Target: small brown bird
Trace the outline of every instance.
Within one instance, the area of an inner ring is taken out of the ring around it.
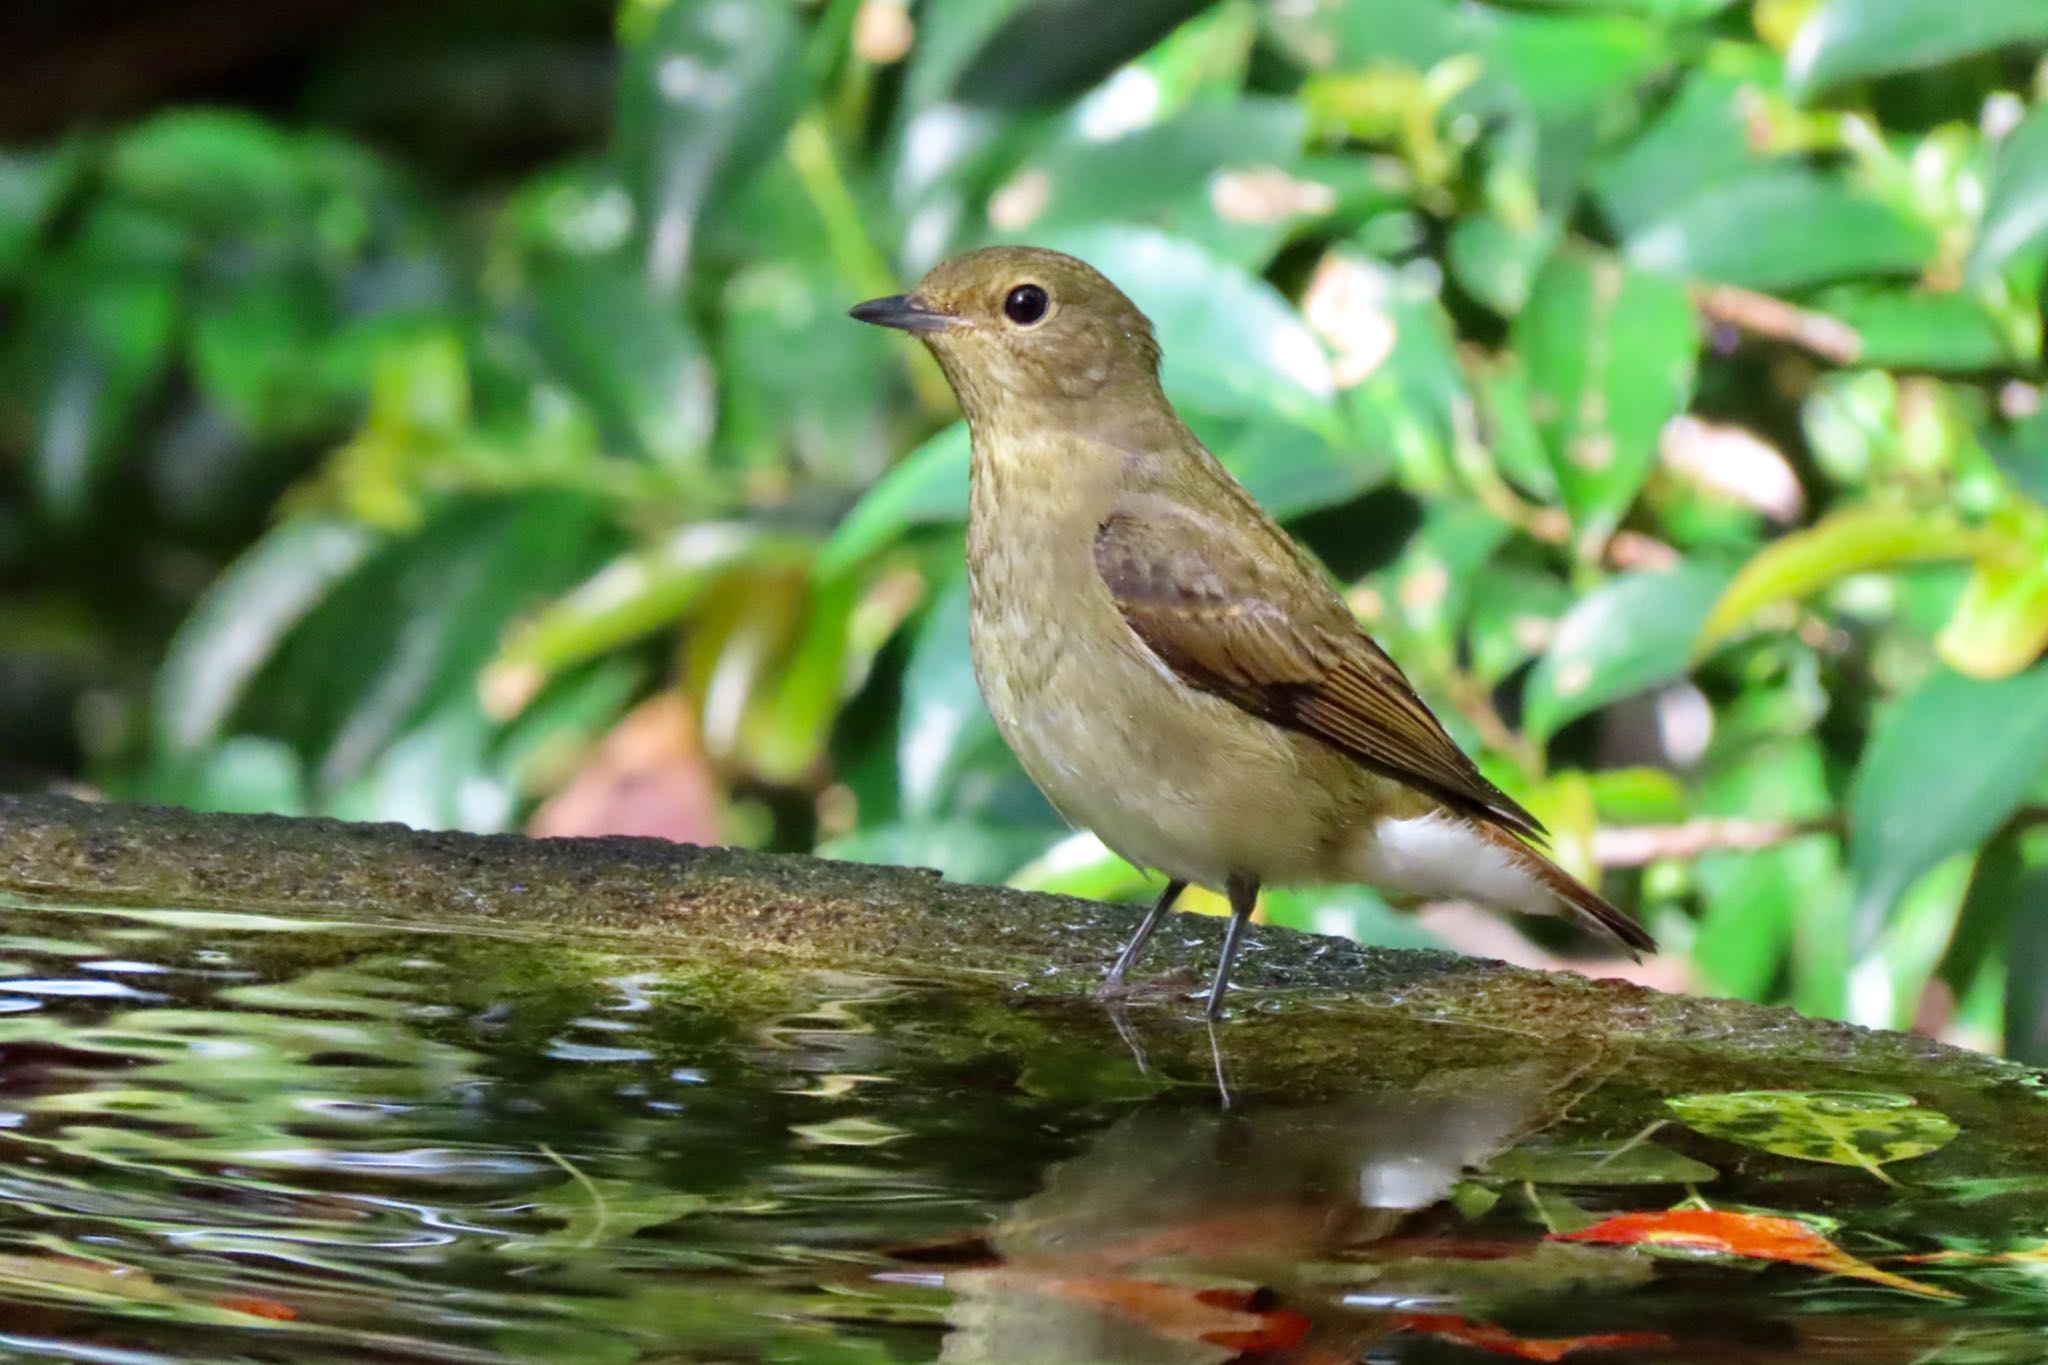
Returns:
[[[1149,320],[1108,279],[1080,260],[1040,248],[998,247],[964,253],[937,266],[909,293],[858,304],[852,318],[915,333],[939,361],[971,427],[970,640],[977,680],[998,728],[1055,809],[1126,859],[1170,879],[1103,983],[1112,994],[1187,883],[1224,890],[1233,912],[1207,1001],[1210,1016],[1220,1013],[1239,941],[1262,884],[1365,882],[1400,898],[1460,898],[1502,911],[1565,915],[1609,934],[1633,951],[1655,949],[1649,934],[1531,845],[1544,831],[1528,812],[1484,778],[1354,617],[1322,569],[1261,509],[1179,419],[1158,383],[1159,351]]]

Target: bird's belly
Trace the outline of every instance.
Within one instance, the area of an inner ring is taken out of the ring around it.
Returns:
[[[1232,873],[1276,883],[1322,880],[1335,870],[1333,851],[1344,822],[1328,782],[1304,781],[1303,765],[1338,756],[1179,682],[1132,637],[1124,644],[1120,618],[1112,630],[1073,629],[1074,623],[1039,623],[1028,631],[977,616],[973,638],[977,676],[995,722],[1028,774],[1067,820],[1096,834],[1106,846],[1130,861],[1197,884],[1220,888]],[[1357,771],[1338,759],[1336,771]]]

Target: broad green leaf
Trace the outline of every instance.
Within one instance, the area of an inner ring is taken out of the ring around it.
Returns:
[[[1254,275],[1217,258],[1197,245],[1143,227],[1101,226],[1046,234],[1042,244],[1082,258],[1116,283],[1153,321],[1163,353],[1162,381],[1170,394],[1200,394],[1206,410],[1220,416],[1280,416],[1337,440],[1342,432],[1333,403],[1334,386],[1328,358],[1315,336],[1278,292]]]
[[[1524,704],[1524,725],[1538,740],[1547,740],[1569,722],[1613,701],[1685,675],[1693,641],[1709,608],[1727,580],[1727,572],[1715,565],[1691,561],[1669,572],[1642,572],[1616,577],[1582,598],[1560,621],[1554,639],[1530,678]]]
[[[799,262],[772,258],[735,274],[723,289],[723,324],[716,339],[719,391],[718,442],[721,459],[781,480],[792,472],[824,488],[868,482],[900,452],[892,411],[876,397],[889,392],[902,360],[884,329],[850,326],[845,314],[848,290],[842,278],[821,261]]]
[[[1304,116],[1295,103],[1249,97],[1224,105],[1197,105],[1177,117],[1103,141],[1081,119],[1025,162],[990,199],[990,225],[1004,236],[1030,238],[1093,224],[1116,222],[1146,225],[1196,243],[1220,258],[1257,270],[1294,221],[1335,207],[1336,193],[1327,186],[1290,176],[1304,137]]]
[[[1959,292],[1911,292],[1895,289],[1852,286],[1824,291],[1813,300],[1810,307],[1851,327],[1861,341],[1855,355],[1858,365],[1913,370],[1975,372],[2015,365],[2020,358],[2013,336],[1978,298]]]
[[[1622,824],[1650,824],[1682,821],[1689,813],[1685,790],[1675,775],[1662,768],[1636,766],[1598,770],[1587,774],[1595,809],[1601,821]]]
[[[1573,253],[1554,256],[1535,281],[1529,303],[1514,325],[1513,340],[1527,368],[1533,410],[1564,500],[1583,536],[1594,539],[1612,530],[1633,502],[1656,461],[1659,436],[1666,422],[1683,410],[1690,395],[1698,348],[1695,318],[1686,291],[1677,281],[1628,269],[1619,263]]]
[[[895,823],[869,827],[823,844],[817,850],[818,856],[865,863],[934,869],[949,880],[963,883],[998,884],[1045,849],[1049,831],[1033,826],[994,826],[975,819],[939,819],[921,823]]]
[[[2039,912],[2048,901],[2048,866],[2037,862],[2011,876],[2002,888],[2002,914],[2009,916],[2010,934],[2005,956],[2007,967],[2004,1036],[2006,1056],[2036,1067],[2048,1063],[2048,969],[2048,916]]]
[[[1879,1092],[1827,1091],[1751,1091],[1699,1093],[1669,1098],[1665,1103],[1685,1125],[1708,1135],[1793,1158],[1862,1168],[1887,1184],[1897,1184],[1881,1167],[1937,1150],[1958,1135],[1955,1123],[1939,1111],[1922,1108],[1910,1096]]]
[[[123,134],[113,148],[107,171],[116,185],[137,200],[183,219],[188,225],[208,231],[255,230],[295,215],[307,190],[307,169],[300,145],[291,134],[257,116],[237,111],[199,109],[171,111],[147,120]]]
[[[1952,616],[1935,640],[1940,657],[1960,673],[1980,679],[2002,678],[2017,672],[2037,660],[2048,646],[2048,536],[2033,543],[2031,557],[2016,562],[1987,559],[1977,565]]]
[[[671,302],[687,275],[701,216],[723,190],[772,149],[798,108],[802,33],[794,6],[782,0],[732,4],[731,0],[669,0],[665,3],[625,6],[620,23],[624,59],[619,82],[619,153],[634,201],[645,277],[657,297]]]
[[[1592,115],[1604,104],[1629,100],[1632,89],[1673,57],[1666,29],[1626,15],[1587,13],[1536,13],[1502,9],[1487,12],[1493,30],[1484,52],[1488,74],[1512,92],[1513,102],[1543,120],[1568,120]]]
[[[885,473],[844,516],[818,554],[817,571],[828,576],[840,574],[887,548],[906,532],[918,526],[964,522],[968,512],[970,453],[969,432],[964,422],[955,422],[934,435]]]
[[[1745,141],[1745,111],[1769,76],[1769,67],[1753,59],[1761,55],[1774,67],[1774,54],[1756,54],[1747,49],[1733,49],[1741,67],[1723,51],[1719,62],[1690,69],[1677,93],[1631,141],[1594,169],[1590,178],[1604,213],[1625,241],[1634,237],[1681,202],[1748,173],[1756,166]]]
[[[1855,189],[1839,177],[1789,166],[1762,170],[1679,201],[1627,237],[1628,259],[1645,268],[1763,290],[1793,289],[1851,277],[1916,274],[1932,259],[1936,245],[1933,230]]]
[[[1335,887],[1275,888],[1262,892],[1260,905],[1267,923],[1306,932],[1334,936],[1377,947],[1440,952],[1448,946],[1409,913],[1391,907],[1378,893],[1365,886],[1339,886]]]
[[[1787,75],[1792,84],[1810,95],[1846,82],[1943,64],[1958,58],[2010,45],[2031,46],[2048,43],[2048,9],[2035,0],[1971,0],[1966,4],[1951,4],[1938,0],[1822,0],[1799,30],[1787,55]]]
[[[1717,601],[1702,627],[1696,650],[1705,653],[1750,622],[1758,614],[1774,604],[1799,600],[1854,574],[1914,564],[1975,557],[1985,549],[1986,536],[1945,511],[1863,505],[1835,511],[1812,527],[1779,537],[1745,564]]]
[[[678,621],[716,579],[742,565],[802,566],[811,557],[811,544],[799,537],[779,535],[745,524],[707,522],[686,526],[655,549],[621,557],[508,633],[490,666],[486,688],[496,693],[508,687],[525,697],[547,677],[583,661],[608,653]]]
[[[1705,852],[1693,866],[1704,908],[1691,957],[1703,980],[1714,992],[1763,1000],[1781,979],[1798,934],[1809,933],[1829,912],[1846,906],[1848,891],[1839,841],[1826,833],[1754,850]],[[1759,820],[1807,820],[1830,815],[1835,807],[1822,748],[1810,733],[1783,733],[1761,734],[1734,755],[1710,751],[1696,799],[1696,813],[1710,817]],[[1717,719],[1717,738],[1742,729],[1745,709],[1739,704]],[[1810,719],[1798,728],[1811,731]]]
[[[187,234],[167,218],[102,199],[91,207],[73,237],[41,261],[16,312],[4,353],[28,423],[31,481],[45,514],[60,522],[83,519],[137,440],[136,424],[147,401],[160,390],[171,370],[183,303]]]
[[[554,368],[598,416],[614,445],[676,469],[700,465],[714,422],[714,376],[700,340],[678,305],[663,300],[623,254],[601,257],[566,257],[539,263],[535,283],[541,347]]]
[[[2007,429],[1983,431],[1979,436],[2002,474],[2015,488],[2041,506],[2048,507],[2048,404]]]
[[[0,151],[0,281],[8,281],[23,267],[47,220],[73,186],[86,163],[84,140],[75,139],[43,151]]]
[[[1850,864],[1855,883],[1854,938],[1864,947],[1876,939],[1889,914],[1913,882],[1944,859],[1981,844],[2040,782],[2048,749],[2048,661],[2019,674],[1988,682],[1941,669],[1882,718],[1856,769],[1849,792]]]
[[[191,755],[219,737],[256,674],[268,664],[288,633],[314,609],[329,590],[363,564],[382,538],[361,524],[310,518],[285,522],[243,554],[211,587],[172,637],[158,676],[153,708],[157,745],[169,755]]]
[[[1594,1142],[1564,1143],[1542,1141],[1512,1149],[1492,1159],[1483,1170],[1488,1177],[1545,1184],[1612,1186],[1707,1183],[1719,1177],[1715,1168],[1653,1142]]]
[[[1561,236],[1561,224],[1548,216],[1525,225],[1515,225],[1496,213],[1462,218],[1453,226],[1447,245],[1450,264],[1460,284],[1493,310],[1508,318],[1518,315],[1526,305],[1539,269]]]
[[[1151,875],[1137,868],[1106,848],[1093,833],[1077,830],[1063,837],[1054,836],[1031,860],[1016,868],[1006,883],[1014,888],[1107,901],[1136,899],[1148,889],[1156,896],[1159,884]]]
[[[2000,142],[1965,275],[1978,284],[1995,275],[2015,254],[2048,240],[2048,102],[2038,105]]]
[[[595,500],[575,494],[537,493],[511,498],[459,500],[443,506],[417,533],[385,540],[352,574],[323,594],[320,604],[289,636],[261,693],[263,729],[287,733],[316,764],[316,779],[329,794],[370,771],[389,746],[432,716],[459,728],[465,713],[481,717],[476,680],[511,620],[585,576],[617,547]]]
[[[344,422],[351,398],[359,399],[370,384],[367,369],[351,376],[358,384],[353,393],[335,387],[326,348],[340,337],[343,324],[322,280],[311,271],[279,271],[230,287],[213,289],[198,301],[192,326],[191,363],[195,380],[208,399],[252,435],[267,441],[306,439]]]
[[[1337,371],[1348,384],[1343,399],[1362,444],[1391,457],[1406,488],[1433,493],[1449,485],[1460,420],[1469,402],[1454,326],[1442,303],[1439,284],[1426,272],[1398,270],[1348,248],[1326,257],[1328,316],[1317,324],[1338,348]]]
[[[1000,26],[993,29],[959,75],[952,96],[962,104],[995,107],[1024,107],[1048,104],[1080,95],[1126,62],[1142,54],[1180,24],[1204,11],[1214,0],[1124,0],[1107,8],[1090,0],[1028,0],[1012,8]],[[1033,60],[1018,61],[1019,52],[1031,53]]]

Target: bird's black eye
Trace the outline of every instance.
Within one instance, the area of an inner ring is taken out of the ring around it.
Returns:
[[[1019,326],[1028,326],[1037,322],[1045,316],[1049,306],[1049,299],[1045,290],[1036,284],[1023,284],[1015,287],[1008,293],[1003,304],[1003,312],[1008,319]]]

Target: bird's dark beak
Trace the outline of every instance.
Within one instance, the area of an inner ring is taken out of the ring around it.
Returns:
[[[913,295],[897,295],[868,300],[850,309],[850,316],[862,322],[918,333],[928,333],[942,330],[954,320],[952,315],[934,310]]]

